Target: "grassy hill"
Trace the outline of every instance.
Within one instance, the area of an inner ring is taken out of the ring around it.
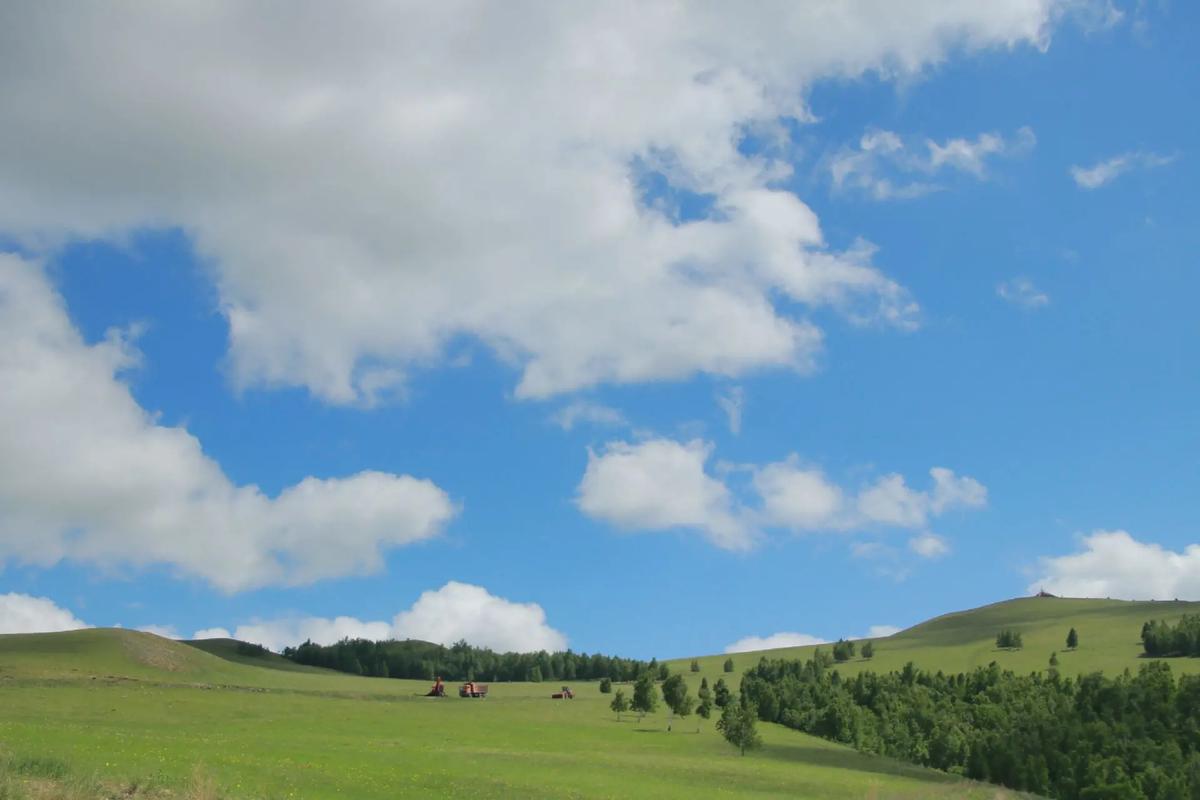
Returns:
[[[874,640],[876,654],[870,661],[858,657],[837,667],[848,675],[867,670],[880,672],[901,669],[909,661],[925,669],[959,673],[995,661],[1004,668],[1024,673],[1047,668],[1051,652],[1058,652],[1059,670],[1068,676],[1097,671],[1113,674],[1127,668],[1135,672],[1143,662],[1140,634],[1142,624],[1149,619],[1174,620],[1186,613],[1200,613],[1200,602],[1169,602],[1031,597],[1005,601],[975,609],[943,615],[886,638]],[[735,675],[756,664],[761,657],[809,659],[817,646],[812,646],[733,654]],[[996,634],[1007,627],[1023,634],[1022,650],[998,650],[995,646]],[[702,677],[721,677],[726,655],[699,657]],[[1168,659],[1174,671],[1200,673],[1200,659]],[[1079,647],[1072,651],[1065,650],[1066,635],[1072,626],[1079,632]],[[675,671],[688,671],[691,658],[668,661]]]
[[[1018,795],[883,758],[871,757],[773,725],[763,725],[764,750],[743,759],[718,736],[711,721],[677,721],[669,734],[665,713],[617,721],[595,683],[575,683],[576,701],[554,701],[548,697],[557,687],[547,683],[496,684],[487,700],[424,698],[427,682],[362,678],[247,656],[229,639],[186,644],[136,632],[112,629],[0,637],[0,796],[6,798],[209,798],[580,797],[671,797],[1012,798]]]
[[[187,792],[197,769],[231,798],[554,797],[744,797],[803,796],[835,798],[1011,798],[1017,795],[882,758],[871,757],[777,726],[763,724],[764,751],[743,758],[719,738],[711,722],[677,721],[669,734],[665,714],[615,719],[596,684],[575,682],[576,701],[552,701],[550,683],[496,684],[486,701],[423,698],[427,682],[363,678],[294,664],[274,654],[254,655],[229,638],[183,643],[124,629],[93,629],[66,633],[0,636],[0,797],[64,797],[212,798],[212,790]],[[845,672],[900,669],[907,661],[953,673],[994,661],[1019,672],[1043,669],[1055,649],[1064,673],[1136,669],[1142,662],[1139,635],[1142,622],[1200,612],[1200,603],[1144,603],[1028,597],[939,617],[877,642],[877,656],[838,665]],[[701,677],[720,678],[725,655],[701,657],[702,673],[689,672],[690,658],[669,662],[696,687]],[[808,658],[814,647],[733,655],[739,673],[763,656]],[[996,651],[994,637],[1002,627],[1019,630],[1025,641],[1021,651]],[[1171,659],[1173,669],[1200,673],[1200,659]],[[1064,651],[1066,633],[1073,626],[1081,636],[1078,651]]]
[[[213,639],[190,640],[183,643],[227,661],[249,666],[327,676],[337,674],[321,668],[300,664],[270,651],[250,652],[245,643],[231,638],[211,638]]]

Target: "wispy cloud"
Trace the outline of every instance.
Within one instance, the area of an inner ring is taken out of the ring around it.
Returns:
[[[948,553],[950,549],[945,539],[930,532],[924,532],[908,540],[908,548],[923,558],[932,559],[940,557]]]
[[[1088,190],[1094,190],[1109,183],[1121,175],[1134,170],[1162,167],[1171,163],[1176,159],[1176,155],[1164,155],[1142,151],[1134,151],[1115,156],[1097,163],[1090,167],[1072,166],[1069,171],[1072,178],[1079,187]]]
[[[876,200],[911,199],[945,188],[935,180],[939,174],[963,173],[982,181],[988,177],[988,163],[996,158],[1021,156],[1029,152],[1036,144],[1036,138],[1030,127],[1022,127],[1009,139],[995,133],[982,133],[974,138],[951,138],[939,143],[928,137],[921,142],[907,141],[895,132],[884,130],[869,130],[861,138],[856,146],[844,147],[828,161],[828,165],[835,189],[857,190]]]
[[[555,413],[551,418],[553,422],[566,431],[571,430],[580,423],[601,426],[614,427],[627,425],[628,421],[620,410],[601,404],[584,400],[572,402]]]
[[[998,285],[996,291],[998,296],[1013,304],[1029,310],[1037,309],[1048,305],[1050,301],[1049,296],[1035,287],[1031,280],[1025,277],[1018,277],[1011,280],[1002,282]]]
[[[744,390],[740,386],[730,387],[727,391],[719,393],[715,398],[718,405],[726,415],[730,432],[735,435],[740,434],[745,397]]]

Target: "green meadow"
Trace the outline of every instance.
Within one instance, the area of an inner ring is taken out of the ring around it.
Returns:
[[[0,636],[0,799],[74,797],[282,798],[507,797],[625,797],[1016,798],[1018,794],[846,749],[775,725],[761,724],[765,748],[743,757],[721,739],[710,720],[669,720],[665,713],[616,718],[596,683],[574,683],[575,701],[550,700],[551,683],[492,684],[488,699],[423,698],[429,683],[351,676],[295,665],[278,657],[239,656],[234,642],[216,640],[190,645],[136,632],[109,629],[50,634]],[[1136,638],[1145,619],[1179,617],[1200,604],[1037,599],[1017,600],[939,618],[877,642],[877,654],[870,663],[857,658],[838,667],[847,671],[894,669],[908,661],[952,672],[996,661],[1019,672],[1044,668],[1052,650],[1058,650],[1062,671],[1119,670],[1144,664]],[[671,663],[698,687],[700,676],[721,677],[724,656],[701,657],[702,673],[689,672],[690,658]],[[994,634],[1004,626],[1023,632],[1022,651],[995,651]],[[1072,625],[1080,634],[1080,649],[1064,653],[1063,640]],[[812,647],[768,652],[771,657],[808,657]],[[1174,659],[1174,668],[1200,672],[1200,659]],[[733,656],[739,670],[756,662],[761,653]]]
[[[1175,620],[1185,614],[1200,614],[1200,602],[1166,601],[1141,601],[1032,597],[1005,601],[971,610],[943,615],[886,638],[874,640],[875,656],[869,660],[857,657],[836,667],[848,676],[863,671],[885,672],[902,669],[909,661],[924,669],[949,673],[963,672],[995,662],[1002,667],[1022,674],[1047,668],[1051,653],[1057,653],[1059,672],[1067,676],[1099,671],[1114,675],[1127,668],[1134,672],[1145,662],[1140,636],[1142,623],[1150,619]],[[733,657],[735,677],[764,657],[808,660],[819,646],[830,653],[831,645],[776,649],[752,653],[698,657],[702,677],[729,677],[722,671],[726,658]],[[1017,651],[996,648],[996,635],[1005,628],[1022,633],[1023,647]],[[1200,673],[1200,659],[1168,659],[1174,671]],[[1080,641],[1076,650],[1066,649],[1067,633],[1074,626]],[[690,669],[690,657],[668,661],[673,671]],[[855,640],[857,646],[868,640]]]

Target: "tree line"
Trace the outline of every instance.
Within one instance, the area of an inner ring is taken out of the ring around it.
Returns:
[[[648,670],[661,679],[666,677],[666,667],[653,659],[649,662],[599,654],[576,653],[569,650],[560,652],[500,653],[460,641],[449,647],[419,640],[398,640],[376,641],[348,638],[331,645],[320,645],[307,641],[297,647],[285,648],[281,654],[295,662],[364,676],[432,680],[439,677],[449,681],[557,681],[610,679],[629,682]]]
[[[1169,666],[1160,662],[1145,664],[1136,675],[1104,676],[1098,673],[1074,679],[1061,677],[1056,671],[1019,676],[994,664],[966,673],[947,675],[919,670],[909,663],[902,671],[842,678],[825,660],[793,661],[763,659],[742,678],[742,702],[762,719],[853,746],[862,751],[890,756],[972,778],[1066,800],[1103,797],[1113,800],[1177,800],[1200,797],[1200,676],[1173,677]]]
[[[1156,657],[1191,656],[1200,655],[1200,615],[1185,615],[1174,624],[1158,620],[1147,621],[1142,628],[1141,637],[1146,655]]]

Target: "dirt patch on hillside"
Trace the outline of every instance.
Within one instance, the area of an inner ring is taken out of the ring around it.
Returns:
[[[122,648],[131,659],[138,663],[155,669],[173,672],[180,672],[195,666],[192,650],[183,645],[150,634],[127,632],[121,639]]]

